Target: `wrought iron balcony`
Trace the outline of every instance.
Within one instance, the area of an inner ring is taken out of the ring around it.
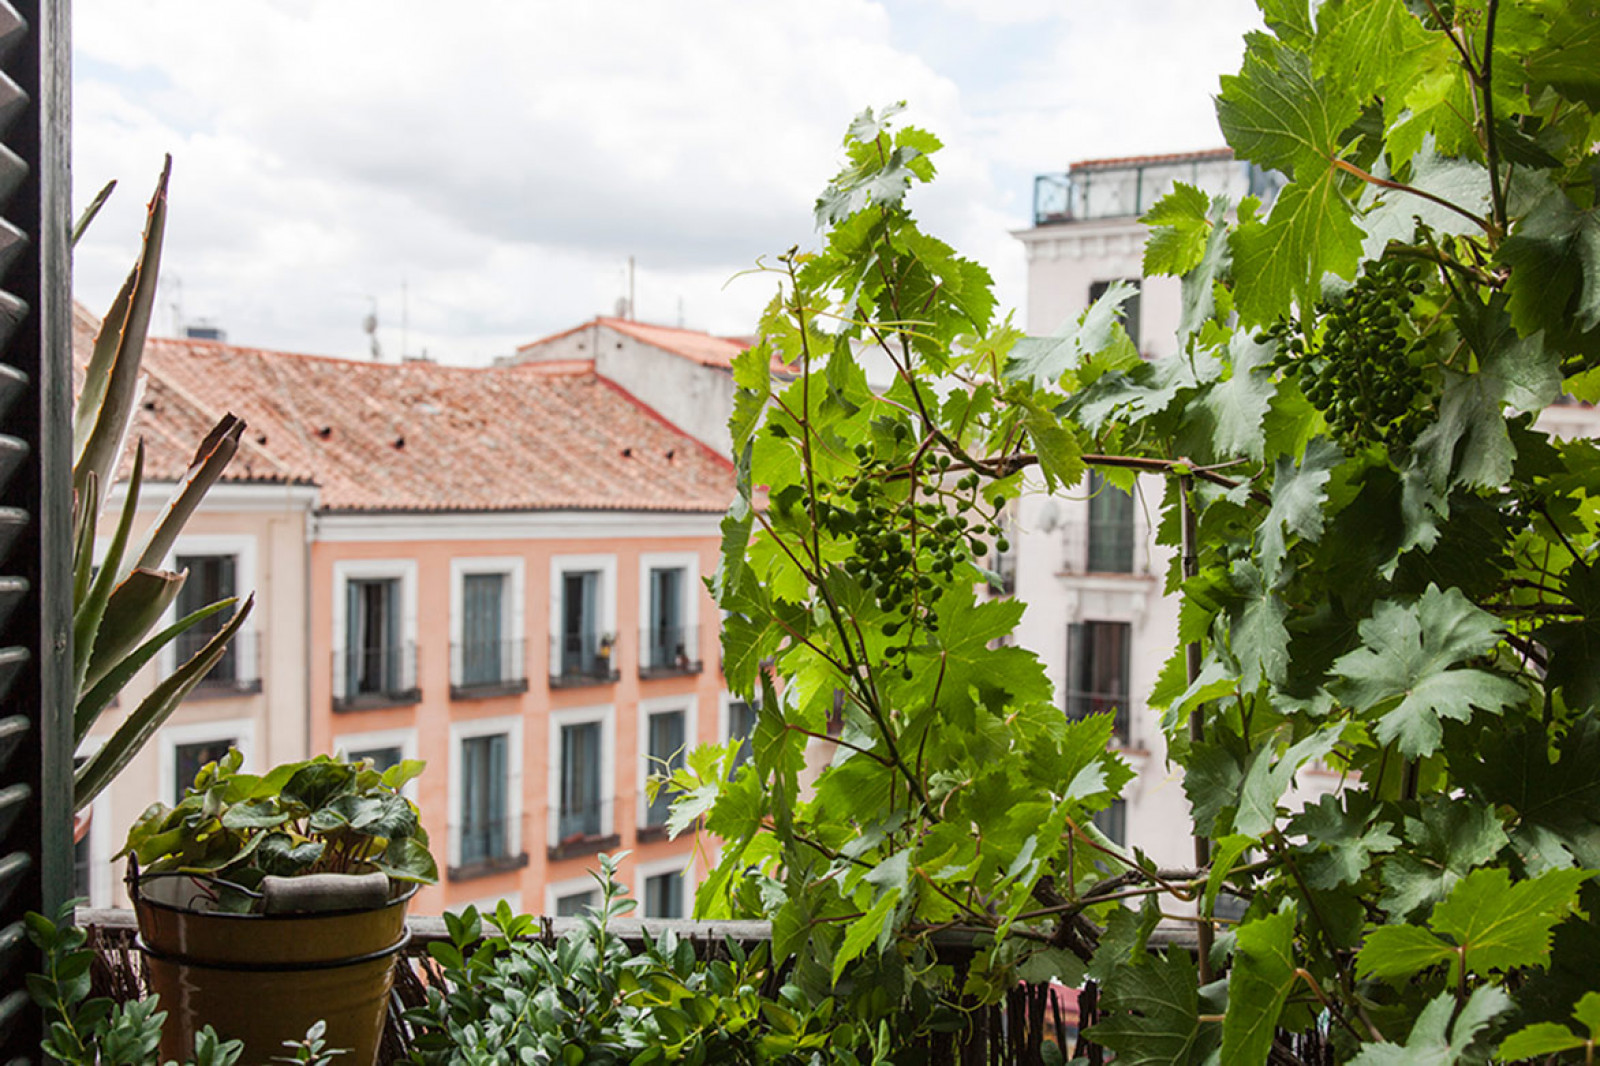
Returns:
[[[495,641],[457,642],[451,644],[451,698],[456,699],[479,699],[528,691],[528,685],[525,661],[525,642],[515,640]]]
[[[417,657],[415,643],[406,642],[334,651],[333,656],[333,710],[346,711],[417,703],[420,699],[417,677]]]
[[[620,679],[620,672],[617,666],[617,642],[612,634],[597,632],[589,633],[570,633],[551,638],[550,686],[554,688],[601,685],[613,683]]]
[[[517,819],[501,816],[478,820],[453,822],[448,829],[453,844],[450,853],[457,861],[448,867],[446,874],[451,881],[467,880],[525,867],[530,860],[524,845],[526,816]]]
[[[1114,574],[1147,575],[1152,572],[1149,545],[1133,522],[1081,520],[1062,524],[1063,571],[1075,574]]]
[[[698,627],[671,626],[667,627],[649,627],[641,630],[639,672],[640,679],[652,679],[697,674],[704,668],[699,656]]]
[[[617,846],[621,841],[615,832],[613,819],[614,801],[608,797],[589,802],[561,803],[550,809],[550,816],[548,857],[553,860],[597,853]]]

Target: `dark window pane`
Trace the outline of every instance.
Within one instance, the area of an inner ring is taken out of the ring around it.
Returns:
[[[347,591],[347,633],[348,663],[347,694],[393,694],[401,691],[402,657],[400,634],[400,580],[396,578],[349,581]]]
[[[1124,745],[1129,740],[1129,652],[1132,630],[1128,623],[1095,621],[1071,624],[1068,630],[1066,713],[1070,718],[1079,719],[1092,714],[1112,713],[1116,715],[1114,733]]]
[[[648,666],[655,668],[669,668],[688,658],[684,619],[684,590],[687,583],[684,568],[653,568],[650,574],[650,592],[648,654]]]
[[[740,740],[740,747],[734,763],[735,769],[743,765],[749,758],[752,752],[752,743],[757,721],[757,709],[747,701],[735,700],[728,704],[728,740]]]
[[[555,917],[580,917],[586,913],[587,909],[598,905],[598,897],[594,889],[590,891],[575,893],[560,897],[556,900],[555,911]]]
[[[178,571],[188,570],[188,575],[176,598],[176,615],[180,619],[208,605],[238,595],[236,576],[237,563],[234,555],[177,555],[174,561]],[[181,634],[174,644],[178,662],[185,662],[201,649],[226,623],[229,616],[225,611],[209,616]],[[227,684],[239,680],[236,641],[231,641],[216,665],[206,674],[205,682]]]
[[[671,872],[647,878],[645,882],[644,918],[684,918],[683,904],[684,878],[680,872]]]
[[[564,840],[574,837],[600,836],[602,829],[601,794],[601,726],[599,721],[561,727],[560,804],[557,839]]]
[[[648,719],[648,773],[652,776],[664,776],[684,765],[685,727],[685,714],[682,710],[651,714]],[[647,824],[653,826],[666,825],[674,795],[669,789],[663,788],[657,794],[655,801],[650,804],[647,814]]]
[[[1120,799],[1113,801],[1110,807],[1096,813],[1092,817],[1094,824],[1114,843],[1120,846],[1126,844],[1126,802]]]
[[[176,745],[174,749],[174,806],[181,801],[185,792],[193,783],[200,769],[208,763],[220,760],[238,742],[234,737],[187,744]]]
[[[507,758],[508,738],[504,733],[464,739],[461,744],[462,807],[460,817],[461,864],[466,865],[506,856],[507,820]]]
[[[348,759],[353,762],[368,760],[372,762],[374,769],[381,773],[403,761],[403,753],[401,748],[397,746],[390,746],[352,751],[348,753]]]
[[[504,618],[507,578],[506,574],[467,574],[463,579],[462,685],[493,685],[505,680],[504,665]]]
[[[1089,479],[1089,513],[1087,569],[1094,572],[1129,573],[1133,571],[1134,551],[1134,502],[1132,496],[1108,482],[1097,472],[1091,471]]]
[[[595,675],[609,672],[609,645],[604,648],[605,662],[601,662],[602,646],[599,624],[599,601],[600,571],[576,571],[563,573],[562,594],[561,673],[572,675]]]

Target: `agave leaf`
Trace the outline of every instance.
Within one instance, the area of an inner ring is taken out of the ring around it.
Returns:
[[[74,664],[75,692],[82,692],[110,604],[117,590],[117,575],[121,566],[136,510],[143,469],[144,452],[142,441],[137,449],[127,497],[120,519],[97,576],[90,582],[87,594],[81,601],[76,601],[74,616]],[[154,621],[153,617],[130,636],[130,646],[140,640]],[[80,558],[79,569],[87,569],[92,565]],[[79,546],[92,552],[92,543]],[[114,630],[109,635],[115,639],[120,635]],[[91,475],[91,486],[97,479],[97,475]]]
[[[86,207],[74,225],[70,237],[71,246],[75,248],[84,233],[107,201],[117,185],[116,179],[112,179],[106,183]]]
[[[139,567],[152,568],[160,566],[188,520],[213,484],[219,479],[236,451],[245,426],[245,422],[228,413],[213,428],[199,446],[183,481],[174,491],[165,510],[154,524],[135,565]]]
[[[74,420],[74,487],[82,494],[89,472],[97,474],[101,493],[108,490],[136,402],[141,358],[153,310],[167,211],[167,190],[172,161],[168,155],[149,208],[140,257],[103,322],[87,371]],[[91,504],[98,509],[101,498],[95,497]]]
[[[209,616],[234,606],[237,602],[236,598],[228,598],[200,608],[157,633],[136,650],[116,663],[88,692],[80,696],[75,711],[75,744],[80,742],[88,733],[99,716],[132,677],[140,669],[164,647],[178,636]]]
[[[229,642],[248,616],[253,606],[253,593],[228,622],[191,658],[156,686],[110,737],[76,773],[74,795],[75,810],[83,810],[126,765],[160,727],[180,702],[221,659]]]
[[[74,573],[73,602],[75,609],[84,602],[94,576],[93,549],[99,513],[92,507],[84,506],[85,501],[75,499],[74,527]],[[91,475],[87,485],[89,498],[98,495],[98,477]]]
[[[113,591],[106,605],[89,659],[87,671],[78,688],[96,685],[124,658],[142,643],[146,635],[172,604],[188,574],[137,567],[123,579]]]

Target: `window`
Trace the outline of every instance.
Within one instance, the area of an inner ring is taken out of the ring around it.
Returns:
[[[174,565],[180,571],[188,570],[188,575],[177,596],[176,613],[180,619],[208,605],[237,595],[237,558],[232,555],[176,555]],[[218,612],[204,619],[180,635],[175,642],[178,663],[186,662],[223,628],[229,616],[228,612]],[[241,681],[237,636],[199,685],[206,688],[229,688]]]
[[[1131,495],[1109,482],[1097,471],[1091,471],[1089,476],[1088,531],[1087,569],[1092,572],[1115,573],[1132,573],[1134,568],[1134,502]]]
[[[375,770],[381,773],[405,760],[401,746],[388,746],[362,750],[354,750],[347,753],[348,760],[354,762],[366,760],[372,763]]]
[[[1124,622],[1090,621],[1070,625],[1068,634],[1066,698],[1066,713],[1069,718],[1080,719],[1092,714],[1115,713],[1114,735],[1123,746],[1129,743],[1129,671],[1130,625]]]
[[[452,880],[464,880],[526,865],[527,857],[522,847],[522,773],[523,723],[520,715],[458,722],[451,724],[451,755],[449,767],[449,807],[451,815],[447,876]]]
[[[683,902],[684,877],[681,871],[673,871],[647,877],[644,882],[643,905],[643,918],[671,919],[684,917]]]
[[[734,765],[735,770],[746,763],[752,754],[752,743],[757,721],[757,708],[746,700],[730,699],[727,705],[727,741],[739,741],[739,750],[735,756]]]
[[[415,563],[407,561],[390,562],[335,563],[335,581],[340,587],[335,602],[334,632],[343,645],[336,653],[334,688],[335,710],[413,703],[421,697],[416,686],[414,634],[415,618]]]
[[[1138,278],[1122,279],[1136,290],[1121,306],[1122,320],[1127,333],[1136,349],[1140,349],[1140,307],[1142,292],[1142,279]],[[1091,304],[1102,297],[1114,282],[1110,280],[1092,282],[1089,288],[1089,303]]]
[[[598,906],[599,901],[597,892],[593,889],[586,891],[575,892],[556,897],[554,912],[556,917],[581,917],[591,908]]]
[[[189,786],[193,783],[201,768],[207,764],[222,759],[231,747],[237,746],[237,739],[231,737],[223,739],[214,739],[173,745],[174,769],[172,799],[174,805],[180,803]]]
[[[507,856],[508,771],[507,762],[508,737],[501,733],[464,738],[461,742],[460,837],[460,864],[468,867]]]
[[[687,745],[686,712],[680,709],[651,713],[646,716],[647,749],[646,776],[667,776],[684,765],[684,756]],[[648,805],[645,824],[649,826],[664,826],[667,822],[674,795],[668,788],[662,788]]]
[[[601,835],[601,727],[598,721],[560,727],[560,806],[557,839],[563,841],[576,837],[595,837]]]
[[[522,561],[518,558],[498,559],[452,559],[452,602],[453,632],[451,685],[454,698],[477,698],[527,690],[523,658],[522,609]]]
[[[461,685],[466,686],[498,684],[503,678],[503,661],[505,657],[503,626],[506,578],[504,574],[467,574],[463,580],[463,628]]]
[[[1109,807],[1095,813],[1092,817],[1093,824],[1114,843],[1120,846],[1125,846],[1127,842],[1126,823],[1126,801],[1116,798]]]

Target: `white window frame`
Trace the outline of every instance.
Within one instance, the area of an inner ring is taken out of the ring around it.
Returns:
[[[242,755],[241,772],[253,772],[256,731],[256,721],[251,718],[235,718],[164,726],[159,732],[158,757],[159,790],[158,797],[165,804],[175,795],[176,749],[181,746],[202,742],[231,738]]]
[[[570,572],[599,571],[601,576],[598,597],[601,633],[611,635],[621,644],[624,636],[617,631],[617,558],[615,554],[553,555],[550,561],[549,627],[550,643],[550,672],[553,676],[558,673],[559,662],[556,643],[562,635],[564,585],[563,576]],[[614,653],[611,665],[612,670],[619,669]]]
[[[546,884],[544,916],[554,917],[556,913],[556,904],[559,899],[581,893],[593,893],[598,904],[602,895],[600,884],[591,875],[584,876]]]
[[[464,580],[469,575],[499,574],[504,576],[508,586],[506,599],[502,603],[502,640],[523,646],[522,671],[527,676],[525,590],[525,560],[519,556],[499,556],[495,557],[459,557],[450,559],[450,638],[453,646],[460,647],[464,642]],[[455,656],[451,654],[451,685],[455,683]]]
[[[683,900],[686,912],[676,917],[683,919],[692,916],[695,885],[693,877],[689,873],[693,855],[685,854],[669,858],[635,864],[633,895],[638,904],[634,917],[645,918],[646,886],[650,878],[665,875],[676,875],[683,879]]]
[[[686,650],[691,661],[700,661],[700,654],[698,624],[701,589],[699,574],[700,555],[694,552],[650,552],[640,554],[638,561],[639,569],[639,608],[640,632],[637,638],[640,642],[638,650],[641,663],[644,655],[644,633],[650,625],[651,571],[655,569],[679,569],[685,571],[684,611],[680,623],[686,632],[694,634],[695,647]]]
[[[347,645],[348,623],[347,615],[348,585],[352,580],[399,579],[401,592],[401,644],[412,646],[414,655],[417,638],[417,562],[413,559],[339,560],[333,563],[332,641],[334,648],[334,660],[332,664],[331,691],[334,699],[345,699],[346,671],[343,667],[345,657],[350,650]],[[417,664],[413,662],[413,678],[420,687],[420,678],[416,677]]]
[[[523,718],[519,715],[452,722],[450,729],[450,749],[447,818],[447,862],[450,867],[461,867],[460,828],[460,814],[462,795],[462,742],[468,739],[498,734],[507,735],[507,825],[506,856],[513,857],[523,853],[522,820],[524,807],[523,784]]]
[[[649,752],[650,718],[657,714],[680,711],[685,715],[684,754],[686,765],[688,755],[697,746],[698,697],[693,694],[643,699],[638,703],[636,803],[636,827],[641,828],[648,826],[648,801],[645,783],[653,771]]]
[[[615,773],[616,755],[615,732],[615,708],[610,704],[550,711],[549,716],[547,793],[548,811],[547,839],[552,847],[559,842],[558,832],[561,800],[561,732],[564,727],[600,722],[601,743],[600,764],[601,781],[600,796],[602,801],[600,836],[605,837],[615,833]]]
[[[256,588],[257,556],[258,545],[256,536],[245,534],[180,534],[161,563],[162,569],[175,570],[177,556],[233,556],[235,560],[235,597],[242,603]],[[178,668],[176,642],[168,644],[158,655],[158,666],[163,676],[169,675]],[[263,602],[258,598],[256,605],[235,636],[235,641],[256,634]],[[176,597],[163,616],[162,626],[171,625],[178,619]],[[265,678],[268,672],[258,650],[254,670],[258,679]],[[103,557],[103,548],[97,548],[97,556]]]
[[[400,749],[404,760],[414,760],[418,758],[418,745],[415,727],[386,730],[339,734],[332,739],[331,748],[341,758],[348,759],[350,752],[394,747]],[[402,794],[415,803],[417,780],[413,779],[403,786]]]

